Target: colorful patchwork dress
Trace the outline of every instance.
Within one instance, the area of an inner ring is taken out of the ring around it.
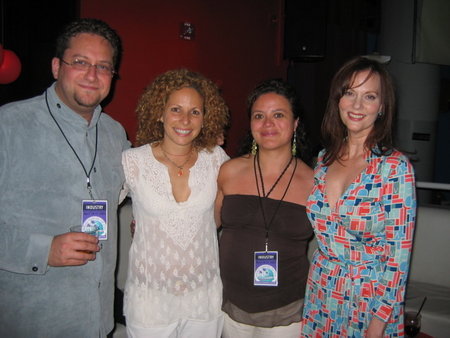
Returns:
[[[315,170],[315,185],[307,204],[308,217],[313,225],[319,246],[313,257],[309,274],[303,316],[303,337],[364,337],[373,315],[388,323],[384,335],[391,337],[403,336],[403,303],[411,253],[416,207],[414,174],[412,166],[404,155],[397,151],[385,156],[377,156],[372,153],[367,157],[368,165],[349,186],[337,202],[334,208],[329,205],[325,191],[325,177],[328,168],[322,163],[324,152],[319,153],[319,160]]]

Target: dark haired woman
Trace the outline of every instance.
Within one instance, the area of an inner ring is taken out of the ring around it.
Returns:
[[[223,226],[219,246],[221,275],[224,287],[223,310],[225,314],[223,338],[258,337],[298,337],[300,332],[301,312],[309,263],[306,254],[308,241],[314,233],[306,215],[305,203],[313,185],[313,171],[296,155],[305,153],[302,127],[294,91],[288,84],[278,80],[269,80],[256,87],[249,97],[249,111],[253,144],[244,155],[226,162],[221,168],[218,180],[219,189],[216,206],[216,221]]]
[[[395,105],[394,92],[391,78],[382,65],[362,57],[358,57],[343,65],[333,78],[328,104],[322,127],[322,133],[325,149],[320,153],[315,171],[315,185],[307,205],[308,216],[313,225],[319,246],[314,255],[309,273],[303,320],[303,337],[364,337],[403,336],[403,304],[411,251],[416,207],[413,169],[405,156],[393,148],[391,142],[391,128]]]

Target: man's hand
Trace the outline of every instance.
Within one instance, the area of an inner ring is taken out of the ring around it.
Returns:
[[[58,235],[53,238],[48,259],[48,265],[56,267],[65,266],[77,266],[86,264],[89,261],[95,260],[96,254],[100,249],[98,242],[98,238],[93,235],[91,235],[79,232],[71,232],[59,235]]]

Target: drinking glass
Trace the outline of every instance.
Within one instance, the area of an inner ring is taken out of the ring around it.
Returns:
[[[420,332],[421,324],[421,315],[416,312],[411,311],[405,313],[404,325],[405,327],[405,332],[408,337],[415,337]]]
[[[75,225],[70,227],[70,231],[73,232],[83,232],[92,235],[97,236],[98,230],[99,230],[97,226],[95,225],[90,226],[92,225],[87,226],[83,229],[81,225]]]
[[[84,230],[81,225],[74,225],[69,228],[70,230],[70,232],[83,232],[91,235],[98,236],[98,227],[95,225],[84,226]],[[90,254],[93,252],[89,251],[83,251]]]

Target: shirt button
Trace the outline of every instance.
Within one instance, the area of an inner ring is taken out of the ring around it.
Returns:
[[[38,270],[38,267],[34,266],[33,268],[32,266],[32,271],[35,272],[39,271]]]

